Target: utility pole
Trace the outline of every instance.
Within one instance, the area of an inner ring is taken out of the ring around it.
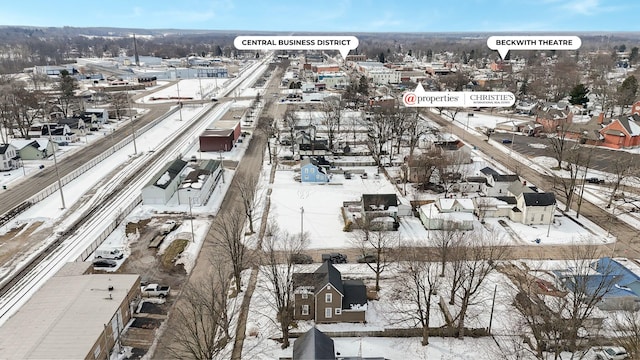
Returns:
[[[178,69],[175,69],[176,77],[177,95],[178,99],[179,111],[179,117],[181,122],[183,120],[182,113],[182,101],[180,96],[179,81],[180,81],[178,77],[177,70]]]
[[[495,285],[494,288],[494,290],[492,304],[490,315],[488,331],[489,335],[491,332],[492,322],[494,310],[496,295],[497,289],[497,285]]]
[[[220,159],[220,165],[219,165],[221,169],[221,173],[222,181],[223,185],[225,183],[224,172],[223,160],[222,153],[222,149],[219,153]]]
[[[302,207],[300,208],[301,212],[301,224],[300,237],[301,241],[303,239],[304,227],[304,208]]]
[[[193,220],[192,207],[192,197],[189,197],[189,212],[190,222],[191,228],[192,242],[195,242],[195,237]]]
[[[55,146],[53,146],[53,150],[54,165],[57,178],[57,181],[61,199],[62,206],[61,210],[66,208],[63,191],[62,187],[61,180],[58,168],[57,159],[55,148]],[[47,123],[48,133],[49,137],[49,141],[52,142],[52,138],[50,126],[50,123]]]
[[[132,115],[131,100],[130,93],[129,95],[130,85],[127,89],[127,94],[126,92],[129,108],[129,113],[128,111],[129,116],[132,134],[133,143],[134,147],[134,155],[138,154],[137,153],[136,134],[135,127],[133,122],[134,116]]]

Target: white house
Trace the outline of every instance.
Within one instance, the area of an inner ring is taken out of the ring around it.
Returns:
[[[449,199],[441,198],[432,203],[424,205],[419,208],[419,215],[422,222],[426,229],[433,230],[437,230],[445,228],[456,228],[462,230],[473,230],[473,225],[475,208],[475,204],[472,199]]]
[[[487,196],[506,196],[509,194],[508,189],[514,182],[520,182],[518,175],[512,174],[506,175],[500,174],[492,168],[486,167],[480,170],[481,175],[486,177],[487,181],[482,187],[482,192]]]
[[[516,197],[517,205],[521,212],[521,218],[520,222],[527,225],[535,225],[548,224],[552,221],[556,205],[556,201],[554,193],[527,193],[525,192]]]
[[[187,163],[181,159],[177,159],[167,164],[157,173],[152,178],[145,186],[142,190],[142,199],[144,205],[157,204],[163,205],[168,203],[178,189],[181,180],[178,175],[182,172]]]
[[[17,150],[13,145],[9,144],[0,144],[0,171],[8,171],[17,168],[17,163],[16,159],[17,155]]]

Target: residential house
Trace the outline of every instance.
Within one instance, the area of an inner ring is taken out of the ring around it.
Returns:
[[[336,355],[333,341],[330,337],[323,333],[314,326],[314,327],[295,340],[293,346],[293,360],[336,360]]]
[[[482,188],[482,192],[487,196],[505,196],[508,194],[508,190],[509,186],[515,182],[520,182],[518,175],[514,175],[510,174],[506,175],[500,174],[494,169],[489,167],[486,167],[480,170],[481,175],[486,177],[487,181]]]
[[[57,127],[61,127],[65,126],[69,128],[72,132],[76,133],[80,136],[87,134],[88,129],[83,119],[79,117],[72,117],[70,118],[62,118],[58,119],[58,123]]]
[[[517,221],[527,225],[533,225],[550,224],[553,220],[554,213],[556,205],[556,201],[554,193],[523,192],[518,196],[516,196],[517,206],[521,213],[521,219],[512,218],[513,221]]]
[[[15,147],[18,153],[19,158],[23,160],[34,160],[45,159],[53,154],[54,151],[57,151],[58,147],[56,143],[45,138],[29,139],[15,139],[10,142]]]
[[[325,183],[329,181],[329,176],[326,167],[320,166],[316,160],[312,158],[308,157],[302,160],[300,169],[301,173],[301,182]]]
[[[372,229],[379,230],[397,230],[398,224],[398,199],[396,194],[362,194],[361,204],[362,218],[370,225]]]
[[[460,192],[464,196],[469,193],[480,192],[487,183],[487,178],[483,176],[470,176],[464,178],[460,183],[456,183],[451,187],[452,191]]]
[[[176,192],[181,182],[179,175],[188,163],[180,159],[177,159],[168,163],[157,173],[151,179],[142,189],[142,200],[144,205],[157,204],[166,205]]]
[[[39,127],[40,132],[38,136],[50,138],[53,141],[59,144],[70,143],[79,141],[78,135],[72,131],[68,125],[60,124],[44,124],[42,125],[36,125],[31,128],[34,129],[38,129]]]
[[[604,137],[600,132],[603,128],[605,120],[603,112],[598,115],[592,117],[588,122],[573,123],[569,124],[564,130],[564,134],[565,138],[577,140],[584,144],[595,145],[600,145],[604,139]]]
[[[294,273],[294,320],[313,320],[317,323],[362,322],[366,321],[367,298],[366,293],[366,288],[362,280],[343,280],[342,275],[329,261],[325,261],[314,273]]]
[[[640,307],[640,277],[619,262],[608,257],[604,257],[590,264],[588,271],[581,271],[578,273],[572,268],[553,271],[559,283],[565,287],[570,291],[578,291],[586,293],[588,300],[596,296],[601,298],[597,305],[602,310],[630,310],[637,311]]]
[[[542,106],[538,106],[535,112],[535,121],[543,126],[544,131],[549,132],[556,132],[559,128],[568,126],[568,124],[572,123],[573,117],[573,113],[568,108],[568,106],[563,108],[558,108],[558,106],[553,106],[546,105]]]
[[[9,171],[14,169],[18,167],[17,160],[16,161],[17,153],[16,148],[10,144],[0,144],[0,171]]]
[[[630,116],[621,116],[615,119],[614,119],[600,130],[600,134],[603,136],[602,145],[613,148],[627,148],[640,146],[640,115],[635,113]]]
[[[475,209],[475,204],[473,200],[468,198],[462,199],[439,198],[435,202],[420,206],[419,211],[419,215],[422,222],[426,229],[431,230],[450,229],[469,230],[473,230],[473,225]]]

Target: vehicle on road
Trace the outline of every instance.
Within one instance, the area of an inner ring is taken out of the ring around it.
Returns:
[[[600,179],[595,177],[591,177],[593,178],[588,178],[587,181],[589,183],[596,184],[600,184],[605,182],[605,180],[604,179]]]
[[[176,221],[174,220],[167,220],[161,227],[161,234],[167,234],[174,230],[176,226]]]
[[[332,263],[332,264],[336,264],[347,263],[347,256],[343,254],[339,253],[325,253],[327,254],[322,254],[322,260],[323,262],[328,261]]]
[[[368,178],[368,174],[366,172],[362,174],[361,177],[362,179],[366,179]]]
[[[313,260],[311,256],[306,254],[299,253],[295,253],[290,255],[290,261],[295,264],[309,264],[313,263]]]
[[[212,98],[211,100],[212,102],[216,102],[219,100],[216,98]]]
[[[93,266],[97,268],[106,268],[104,267],[112,268],[117,266],[117,262],[115,260],[107,259],[98,259],[93,261]]]
[[[169,295],[170,287],[152,283],[141,287],[141,292],[143,296],[150,297],[161,297],[163,298]]]
[[[376,255],[372,254],[366,254],[358,257],[357,260],[358,263],[373,263],[377,261],[377,259]]]
[[[118,260],[122,259],[124,255],[123,252],[118,249],[112,248],[99,248],[95,250],[95,252],[94,257],[98,259],[107,259]]]
[[[344,173],[344,178],[347,179],[351,179],[352,177],[351,173],[347,172]]]
[[[592,349],[595,354],[595,359],[600,360],[621,360],[628,359],[629,355],[623,347],[610,346],[612,347],[601,347]]]
[[[502,138],[502,143],[504,144],[508,144],[512,143],[512,140],[510,139],[505,139],[507,138],[503,139]]]

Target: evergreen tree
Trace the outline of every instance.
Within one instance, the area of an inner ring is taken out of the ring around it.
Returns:
[[[378,61],[381,63],[385,63],[385,56],[384,52],[380,52],[379,56],[378,57]]]
[[[367,95],[368,93],[369,88],[368,79],[367,80],[366,76],[362,75],[359,82],[358,92],[364,95]]]
[[[617,96],[618,104],[624,108],[625,106],[630,105],[636,100],[636,96],[638,89],[638,82],[635,76],[631,75],[624,80],[617,90]]]
[[[587,94],[588,96],[589,91],[585,86],[584,84],[576,84],[572,89],[569,94],[570,97],[569,102],[574,105],[583,105],[587,103],[588,101]]]

